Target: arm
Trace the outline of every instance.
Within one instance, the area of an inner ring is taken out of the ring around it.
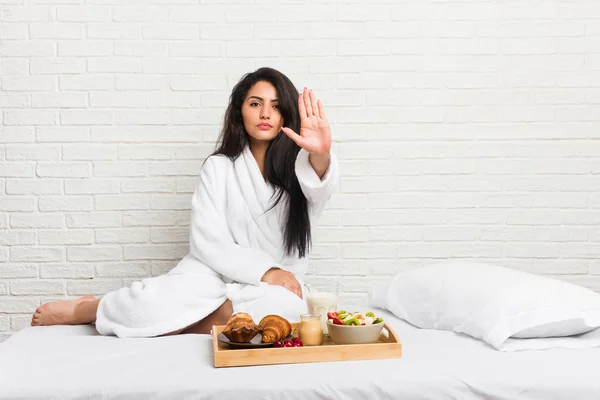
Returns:
[[[331,138],[330,127],[326,117],[323,104],[317,99],[312,91],[305,88],[303,93],[299,94],[298,105],[301,122],[300,134],[296,134],[292,129],[285,127],[281,129],[301,148],[297,156],[295,166],[295,172],[302,190],[307,199],[316,213],[320,214],[330,196],[335,190],[339,180],[339,169],[336,157],[331,151]]]
[[[267,253],[258,249],[242,247],[235,243],[231,235],[221,206],[226,201],[222,183],[225,179],[224,172],[219,170],[214,159],[208,158],[200,174],[200,182],[192,198],[192,217],[190,229],[190,255],[219,273],[235,281],[258,285],[266,272],[271,268],[276,266],[276,261]]]
[[[314,153],[309,155],[309,159],[310,163],[318,177],[322,179],[328,168],[330,164],[331,155],[331,151],[326,152],[318,154]]]
[[[302,190],[305,196],[310,203],[317,204],[326,202],[330,198],[331,194],[335,191],[339,182],[339,167],[337,158],[333,152],[329,152],[328,164],[321,177],[319,177],[319,173],[313,165],[311,161],[313,154],[301,148],[297,156],[295,166],[295,171]]]

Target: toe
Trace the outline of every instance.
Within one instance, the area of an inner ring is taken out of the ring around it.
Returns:
[[[48,309],[49,305],[49,303],[46,303],[42,305],[36,309],[36,313],[41,313]]]
[[[31,325],[34,326],[40,325],[40,320],[41,314],[38,312],[37,312],[33,314],[31,322]]]

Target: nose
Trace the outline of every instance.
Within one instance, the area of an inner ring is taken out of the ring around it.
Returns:
[[[263,106],[261,109],[260,118],[263,119],[270,119],[270,107],[266,106]]]

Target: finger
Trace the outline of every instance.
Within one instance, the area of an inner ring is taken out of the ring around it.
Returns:
[[[303,299],[302,288],[298,285],[296,290],[296,294],[302,299]]]
[[[298,103],[300,118],[303,119],[307,117],[306,109],[304,101],[303,93],[300,93],[298,99]]]
[[[304,148],[305,140],[304,138],[297,134],[291,129],[283,126],[282,131],[299,146]]]
[[[301,286],[296,278],[292,273],[291,276],[291,284],[294,289],[294,291],[302,300],[302,290]]]
[[[326,115],[323,104],[320,100],[318,100],[318,104],[319,114],[321,118],[327,120],[327,116]]]
[[[318,106],[317,100],[312,90],[309,90],[309,97],[311,101],[312,111],[313,115],[317,116],[318,117],[320,116]]]
[[[292,292],[296,294],[297,295],[299,295],[299,292],[298,287],[293,280],[291,280],[287,282],[288,286]]]
[[[297,293],[294,289],[289,282],[285,281],[280,285],[283,287],[293,293],[297,295]]]
[[[302,298],[302,294],[300,288],[292,282],[286,282],[286,288],[299,297]]]
[[[306,109],[306,113],[308,117],[312,116],[313,115],[312,108],[309,91],[308,90],[307,88],[304,88],[303,94],[304,104]]]

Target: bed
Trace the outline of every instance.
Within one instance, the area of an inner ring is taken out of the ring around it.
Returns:
[[[597,370],[600,359],[600,348],[576,349],[556,349],[539,351],[501,352],[480,341],[465,335],[445,331],[423,330],[412,326],[384,310],[376,309],[396,331],[403,344],[403,358],[397,359],[302,364],[214,369],[210,335],[184,335],[147,339],[123,339],[99,336],[93,326],[67,326],[31,327],[17,333],[0,345],[0,399],[221,399],[362,399],[579,399],[600,399],[600,381]]]

